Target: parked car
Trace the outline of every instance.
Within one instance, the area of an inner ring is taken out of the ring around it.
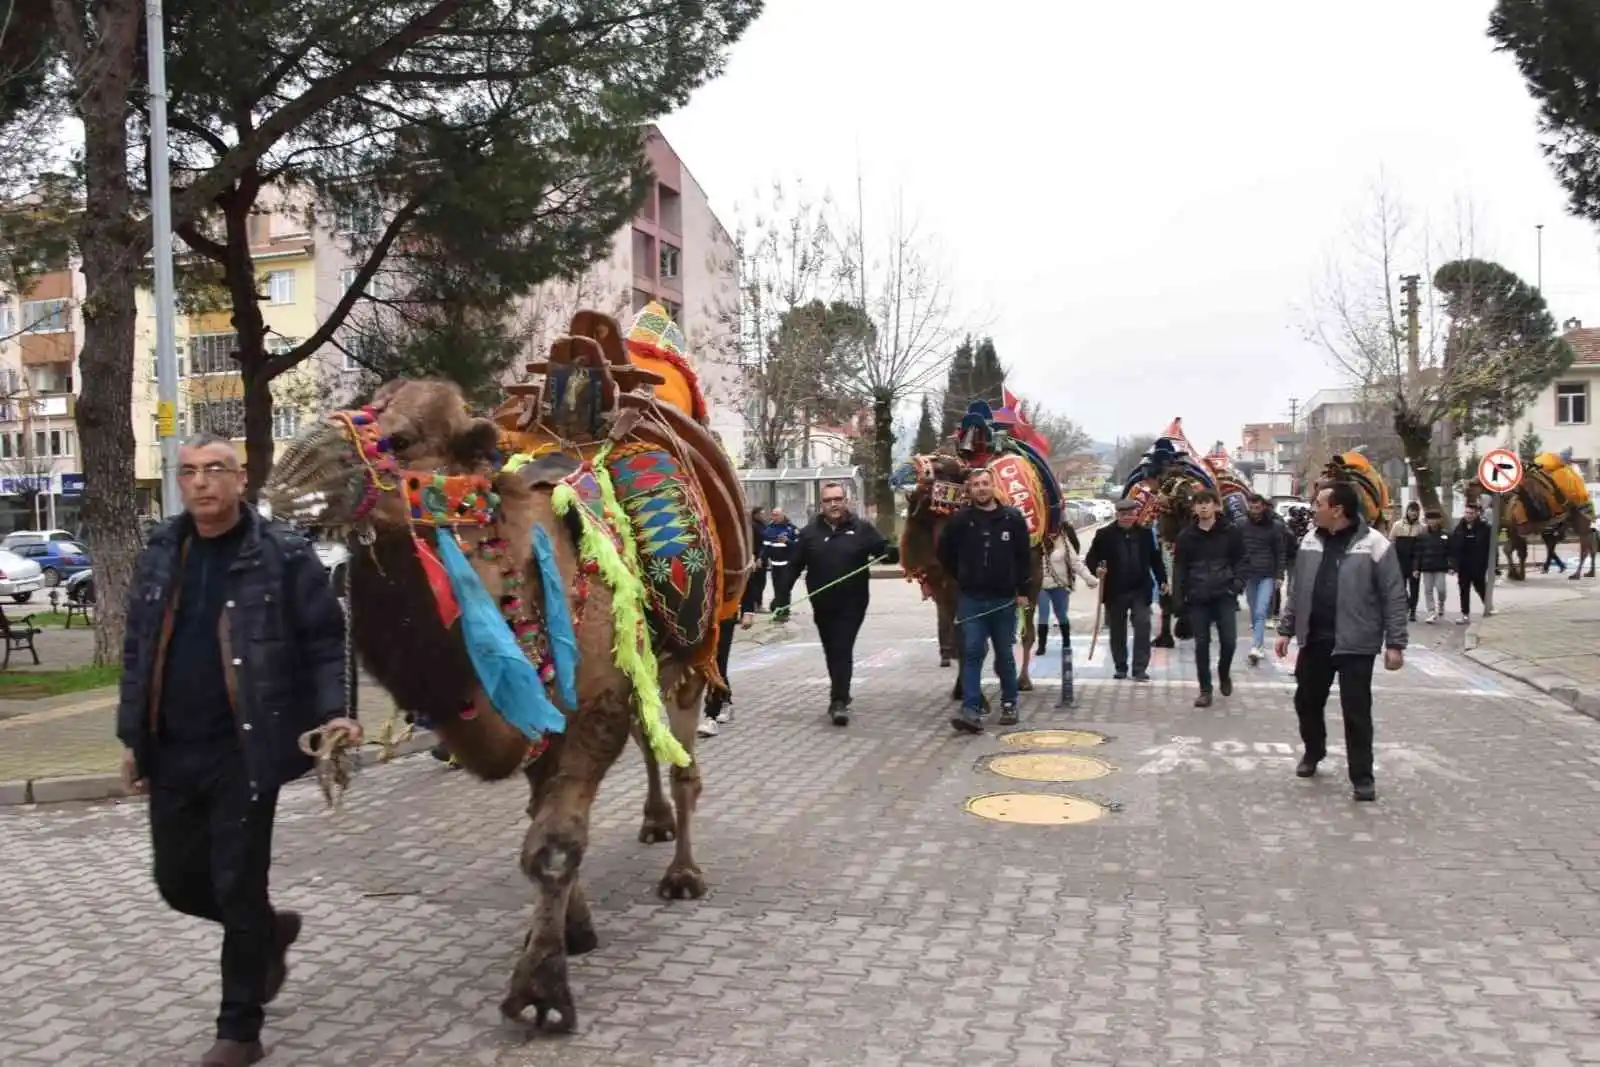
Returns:
[[[69,602],[92,605],[95,603],[95,587],[92,569],[85,569],[69,577],[63,584]]]
[[[9,596],[17,603],[26,603],[32,596],[43,584],[42,569],[38,563],[0,547],[0,596]]]
[[[14,531],[6,535],[0,543],[0,548],[14,551],[17,546],[23,544],[40,544],[50,541],[65,541],[78,542],[78,538],[68,531],[59,529],[37,531]]]
[[[55,587],[64,579],[89,568],[90,560],[86,549],[76,541],[52,540],[43,542],[18,542],[7,547],[9,551],[38,563],[42,571],[44,587]]]

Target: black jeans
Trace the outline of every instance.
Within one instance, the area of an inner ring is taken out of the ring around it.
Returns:
[[[1463,616],[1471,615],[1471,591],[1476,590],[1481,604],[1486,601],[1486,575],[1479,575],[1475,577],[1465,574],[1457,573],[1460,611]]]
[[[781,565],[771,567],[771,576],[773,591],[771,608],[774,613],[785,612],[789,609],[794,578],[792,565]]]
[[[738,624],[737,620],[730,620],[719,623],[719,637],[716,661],[718,670],[725,682],[728,680],[729,661],[736,628]],[[704,707],[704,714],[709,717],[715,717],[725,705],[731,703],[731,683],[729,690],[713,689],[709,692]]]
[[[761,610],[766,591],[768,572],[765,565],[758,566],[748,579],[747,603],[752,606],[752,610],[757,611]]]
[[[1185,605],[1192,632],[1198,684],[1203,693],[1212,691],[1212,679],[1210,659],[1210,632],[1212,624],[1216,627],[1218,642],[1218,655],[1217,672],[1220,678],[1229,679],[1237,642],[1237,624],[1238,602],[1233,596]]]
[[[1114,668],[1117,673],[1128,673],[1128,620],[1132,618],[1133,638],[1132,672],[1140,675],[1148,670],[1151,644],[1151,608],[1149,591],[1114,594],[1108,598],[1106,606],[1110,639],[1110,647]]]
[[[221,957],[222,995],[215,1036],[222,1040],[258,1041],[263,1021],[263,1003],[268,970],[274,949],[275,915],[267,892],[277,791],[253,795],[241,750],[231,741],[209,746],[157,746],[150,772],[150,811],[155,880],[160,894],[175,911],[221,924],[224,930]]]
[[[1411,616],[1415,615],[1419,600],[1421,585],[1421,578],[1419,573],[1409,573],[1406,578],[1407,584],[1407,591],[1408,612]]]
[[[1326,756],[1325,705],[1334,680],[1338,679],[1350,778],[1353,784],[1364,785],[1373,783],[1373,751],[1372,686],[1376,657],[1367,655],[1333,655],[1331,643],[1313,643],[1300,649],[1295,670],[1296,680],[1295,707],[1306,758],[1319,761]]]
[[[830,681],[830,700],[850,703],[854,645],[868,606],[865,599],[838,602],[831,599],[820,603],[813,599],[814,618],[823,648]]]

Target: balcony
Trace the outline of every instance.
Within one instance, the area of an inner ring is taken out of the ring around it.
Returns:
[[[76,353],[75,334],[71,331],[31,332],[22,334],[19,339],[21,362],[24,366],[61,363],[71,364]]]

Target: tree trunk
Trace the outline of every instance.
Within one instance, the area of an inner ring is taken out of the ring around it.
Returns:
[[[84,339],[80,357],[80,392],[75,409],[85,478],[82,514],[94,563],[97,605],[94,662],[99,665],[120,664],[129,587],[140,541],[136,507],[132,396],[136,313],[135,286],[145,244],[131,215],[126,124],[142,6],[135,0],[103,0],[91,9],[96,26],[90,43],[85,41],[79,24],[59,28],[74,46],[75,99],[84,128],[84,206],[77,233],[86,290],[83,306]],[[58,12],[75,21],[79,8],[77,4],[57,6]]]
[[[876,527],[893,541],[898,525],[894,496],[889,484],[888,473],[892,468],[892,453],[895,439],[892,398],[885,390],[875,390],[873,398],[873,424],[874,436],[870,469],[867,473],[868,484],[867,495],[877,511]]]
[[[1419,424],[1415,420],[1396,415],[1395,426],[1401,442],[1408,465],[1416,479],[1418,498],[1424,510],[1441,510],[1438,488],[1438,473],[1432,465],[1432,434],[1431,427]]]
[[[272,410],[265,321],[261,311],[255,265],[251,254],[248,221],[259,188],[254,175],[247,175],[221,200],[226,226],[227,252],[225,275],[231,302],[236,351],[242,381],[246,447],[247,499],[254,503],[271,470],[273,458]]]

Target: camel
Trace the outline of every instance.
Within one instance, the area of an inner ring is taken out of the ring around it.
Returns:
[[[1511,493],[1500,494],[1498,522],[1506,534],[1507,577],[1514,581],[1525,581],[1528,535],[1566,527],[1576,534],[1581,555],[1568,580],[1578,580],[1582,575],[1584,561],[1589,563],[1589,577],[1596,577],[1597,538],[1593,511],[1583,479],[1561,458],[1544,452],[1527,469],[1521,485]]]
[[[1191,496],[1199,489],[1219,490],[1217,475],[1206,461],[1189,453],[1183,437],[1170,435],[1158,438],[1124,482],[1123,497],[1140,503],[1139,524],[1153,527],[1169,575],[1173,565],[1173,550],[1179,533],[1188,520],[1191,510]],[[1159,629],[1152,641],[1152,647],[1174,648],[1176,641],[1190,638],[1188,620],[1175,614],[1170,593],[1160,593],[1161,616]],[[1171,428],[1181,428],[1175,418]]]
[[[1347,482],[1355,488],[1365,517],[1373,530],[1387,534],[1391,524],[1391,495],[1385,479],[1360,450],[1352,450],[1332,456],[1324,467],[1322,480],[1317,485],[1318,490],[1330,482]]]
[[[448,383],[400,381],[384,386],[363,411],[337,413],[305,430],[289,447],[266,489],[277,517],[354,531],[349,579],[356,650],[376,680],[434,728],[462,768],[487,781],[523,772],[531,789],[520,868],[535,887],[532,923],[500,1009],[511,1020],[533,1007],[535,1029],[569,1033],[578,1020],[567,976],[567,957],[592,951],[599,943],[578,875],[589,840],[589,812],[603,777],[633,734],[646,754],[648,785],[640,841],[675,841],[675,852],[657,888],[664,899],[700,898],[708,887],[692,851],[692,816],[703,783],[693,756],[703,688],[722,681],[704,670],[704,637],[691,647],[681,641],[689,613],[670,619],[628,568],[638,557],[614,496],[592,494],[606,463],[587,464],[561,451],[504,464],[502,425],[470,415],[459,389]],[[550,362],[560,374],[585,369],[533,403],[548,421],[602,415],[622,397],[613,386],[631,379],[578,361],[555,359]],[[679,586],[709,596],[714,611],[740,594],[750,549],[741,520],[731,538],[719,527],[695,569],[704,584]],[[700,459],[681,456],[675,485],[701,481]],[[589,380],[597,383],[596,405],[570,403]],[[662,790],[660,759],[672,762],[670,803]],[[467,630],[486,605],[499,625]],[[645,401],[631,409],[670,422],[672,418]],[[499,642],[493,655],[481,655],[484,634]],[[740,579],[726,589],[722,567],[733,568]],[[660,640],[654,652],[645,621]]]

